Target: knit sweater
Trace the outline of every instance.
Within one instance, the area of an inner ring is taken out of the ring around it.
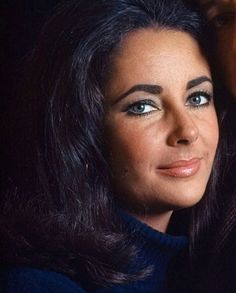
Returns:
[[[85,290],[81,285],[67,276],[56,272],[26,267],[15,267],[5,270],[3,279],[4,287],[4,292],[9,293],[35,293],[42,292],[47,293],[51,292],[56,293],[78,293],[87,292],[96,293],[115,292],[119,293],[130,292],[153,292],[162,293],[167,292],[167,279],[169,279],[169,274],[179,271],[179,267],[174,267],[171,271],[169,267],[173,267],[174,260],[179,257],[187,245],[187,240],[185,236],[173,236],[159,232],[142,223],[134,218],[125,214],[121,214],[123,219],[127,225],[129,231],[136,240],[137,238],[138,253],[138,257],[135,264],[136,267],[140,267],[142,265],[152,266],[152,271],[150,275],[143,280],[136,281],[123,285],[115,285],[109,288],[98,288],[89,290]],[[131,270],[136,268],[130,267]],[[173,292],[180,292],[175,290]]]

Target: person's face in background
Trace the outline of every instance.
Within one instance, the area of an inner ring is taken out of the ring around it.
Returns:
[[[236,101],[236,0],[200,0],[200,4],[201,3],[206,13],[207,17],[212,23],[216,29],[217,37],[217,54],[218,58],[217,62],[219,62],[223,71],[223,75],[225,76],[225,80]]]

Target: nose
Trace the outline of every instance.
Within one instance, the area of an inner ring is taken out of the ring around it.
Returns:
[[[181,111],[172,116],[171,127],[167,140],[167,143],[171,146],[189,145],[193,143],[198,140],[199,134],[199,129],[196,123],[196,122],[192,116],[193,114],[187,112],[183,114],[183,111]]]

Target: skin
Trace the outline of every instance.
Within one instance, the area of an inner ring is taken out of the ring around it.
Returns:
[[[213,90],[209,68],[207,63],[203,57],[195,40],[186,33],[169,30],[165,31],[149,29],[144,29],[133,32],[124,38],[117,52],[113,56],[111,75],[108,81],[105,95],[106,117],[105,122],[115,189],[118,198],[125,208],[132,214],[155,229],[165,232],[173,210],[188,207],[195,204],[202,198],[210,175],[218,141],[218,125],[213,100],[211,99]]]
[[[208,18],[214,25],[216,29],[217,35],[217,52],[218,58],[226,80],[226,82],[236,102],[236,0],[200,0],[201,3],[205,11]]]

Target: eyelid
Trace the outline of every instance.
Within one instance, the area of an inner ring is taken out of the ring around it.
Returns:
[[[149,99],[142,99],[140,100],[134,101],[129,103],[127,107],[127,104],[122,111],[127,113],[128,115],[137,116],[146,116],[152,114],[152,113],[157,111],[161,111],[161,109],[153,100]],[[153,107],[153,110],[145,112],[140,112],[140,113],[133,111],[132,112],[132,107],[135,107],[137,105],[144,105]]]
[[[136,99],[138,100],[131,101],[127,104],[129,105],[124,106],[123,111],[126,111],[133,106],[137,105],[138,104],[146,104],[154,107],[160,110],[160,106],[151,99]]]
[[[192,93],[187,96],[186,105],[188,106],[192,106],[197,108],[200,107],[207,105],[212,101],[213,97],[213,92],[205,90],[200,90],[196,91]],[[198,104],[194,105],[190,103],[189,102],[190,99],[196,96],[198,96],[199,95],[203,96],[209,101],[206,103],[201,104],[197,105]]]

